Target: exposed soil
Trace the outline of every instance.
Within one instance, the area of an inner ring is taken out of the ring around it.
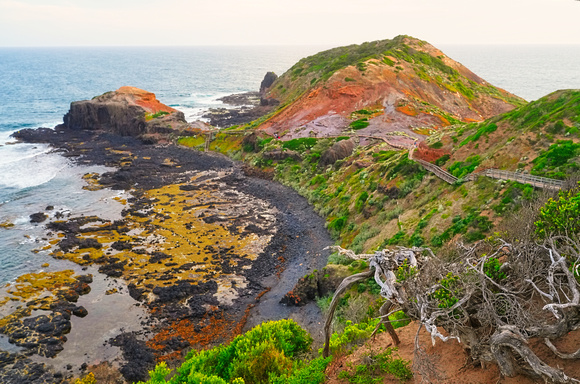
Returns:
[[[436,376],[432,375],[428,378],[435,383],[458,384],[486,384],[490,383],[511,384],[524,384],[543,383],[543,380],[534,380],[526,376],[520,375],[513,377],[502,377],[496,364],[489,364],[484,367],[473,365],[461,344],[454,340],[445,343],[437,339],[435,345],[432,344],[430,336],[423,327],[420,333],[420,345],[426,352],[426,356],[436,369]],[[340,384],[349,382],[338,378],[338,374],[343,370],[354,371],[354,366],[366,363],[369,352],[379,353],[389,347],[393,348],[391,337],[386,333],[381,333],[351,354],[338,357],[332,362],[327,371],[329,378],[328,384]],[[557,365],[563,369],[565,373],[572,377],[580,377],[580,367],[575,360],[566,360],[558,359],[539,339],[531,342],[533,348],[541,359],[553,366]],[[417,323],[412,323],[408,326],[395,330],[401,342],[396,353],[402,359],[413,362],[414,356],[414,342],[417,329]],[[565,341],[557,342],[558,348],[562,351],[571,351],[576,350],[580,339],[580,331],[576,331],[566,337]],[[396,384],[401,382],[392,376],[385,374],[382,382]],[[412,383],[423,383],[420,373],[415,371]]]

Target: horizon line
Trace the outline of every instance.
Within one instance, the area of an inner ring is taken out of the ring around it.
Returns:
[[[287,47],[338,47],[352,45],[354,44],[346,44],[338,45],[330,43],[296,44],[286,44],[288,43],[274,44],[270,43],[268,44],[174,44],[160,45],[156,44],[146,45],[133,44],[121,45],[108,45],[104,44],[86,45],[0,45],[0,49],[15,48],[213,48],[217,47],[232,48]],[[489,43],[438,43],[436,44],[428,43],[436,47],[439,46],[580,46],[580,43],[567,43],[563,42],[557,43],[537,43],[533,42],[519,43],[503,43],[505,42],[495,43],[491,42]],[[365,42],[355,45],[363,44]]]

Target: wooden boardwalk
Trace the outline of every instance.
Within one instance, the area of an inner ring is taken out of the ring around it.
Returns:
[[[495,179],[516,181],[525,184],[529,184],[537,188],[553,190],[559,190],[563,188],[565,183],[563,180],[559,180],[543,177],[532,175],[525,173],[513,172],[490,168],[477,173],[473,173],[468,176],[471,181],[478,176],[483,175]]]
[[[381,140],[395,148],[404,149],[409,149],[408,158],[420,164],[427,170],[449,184],[454,184],[462,181],[470,181],[479,176],[486,176],[494,179],[515,181],[525,184],[529,184],[537,188],[552,190],[561,190],[564,186],[564,181],[522,173],[501,170],[492,168],[472,173],[460,180],[442,168],[421,159],[414,158],[413,154],[415,149],[414,143],[399,143],[389,140],[389,136],[400,136],[396,134],[384,136],[375,136],[352,133],[341,135],[346,136]],[[205,152],[209,151],[209,145],[214,138],[217,131],[206,132]],[[221,133],[234,134],[247,134],[248,131],[238,132],[240,131],[226,132]],[[339,137],[339,136],[328,136],[324,138]]]
[[[469,174],[462,180],[471,181],[480,176],[484,176],[500,180],[514,181],[531,185],[537,188],[552,190],[561,190],[564,186],[564,181],[522,173],[501,170],[493,168],[489,168],[482,171]],[[429,162],[419,159],[413,157],[414,148],[409,150],[409,159],[417,162],[422,165],[425,169],[431,172],[444,181],[450,184],[454,184],[460,181],[460,180],[443,169]]]

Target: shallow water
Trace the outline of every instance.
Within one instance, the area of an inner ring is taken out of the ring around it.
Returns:
[[[129,296],[126,285],[122,280],[112,279],[98,272],[95,266],[88,267],[85,271],[76,265],[74,269],[83,274],[91,273],[93,277],[90,293],[80,296],[77,305],[84,306],[89,313],[83,319],[72,315],[71,320],[72,328],[70,333],[66,335],[68,340],[64,345],[65,349],[53,358],[46,358],[35,355],[32,360],[50,365],[56,369],[65,372],[68,364],[73,366],[73,373],[80,373],[79,367],[84,363],[91,365],[106,361],[115,364],[122,355],[120,348],[110,345],[108,340],[124,332],[142,332],[143,327],[142,322],[148,322],[148,312],[142,307],[137,305],[136,301]],[[107,290],[115,287],[119,292],[109,295],[104,294]],[[42,313],[45,311],[38,311],[34,316]]]

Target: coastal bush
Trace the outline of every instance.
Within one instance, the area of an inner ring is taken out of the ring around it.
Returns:
[[[311,148],[316,144],[317,140],[316,138],[296,138],[298,139],[293,139],[282,143],[282,147],[286,149],[298,151],[305,151]]]
[[[367,192],[365,191],[363,191],[356,200],[355,203],[355,209],[359,212],[361,212],[369,196]]]
[[[354,130],[358,130],[363,129],[369,126],[370,122],[369,124],[368,118],[363,118],[351,122],[348,126]]]
[[[368,319],[370,320],[358,323],[354,323],[350,320],[346,321],[345,331],[333,333],[330,339],[330,349],[333,354],[340,353],[344,353],[350,350],[359,343],[369,338],[380,320],[378,319]],[[385,329],[381,326],[381,331]]]
[[[560,140],[553,144],[546,151],[542,151],[539,156],[535,158],[532,162],[534,165],[531,170],[531,173],[535,175],[565,180],[567,173],[580,170],[580,165],[570,161],[580,153],[580,143],[575,143],[571,140]]]
[[[504,191],[498,196],[499,203],[492,205],[492,208],[497,215],[502,215],[505,213],[515,212],[520,207],[522,200],[531,200],[534,196],[534,190],[532,186],[528,184],[523,184],[511,181],[506,184]]]
[[[392,67],[395,65],[395,62],[391,59],[389,57],[385,56],[382,61],[386,64]]]
[[[348,218],[347,214],[343,216],[337,217],[333,219],[328,223],[327,227],[330,231],[331,233],[334,237],[338,237],[338,236],[347,223]]]
[[[159,111],[155,113],[149,113],[145,115],[146,122],[153,119],[158,118],[165,115],[169,115],[171,113],[164,111]]]
[[[577,237],[580,232],[580,188],[563,191],[559,191],[557,199],[550,198],[539,211],[539,219],[534,223],[536,235],[542,239],[554,235],[561,235],[573,237]]]
[[[450,158],[450,156],[449,154],[445,154],[433,162],[436,165],[440,167],[444,165]]]
[[[469,136],[465,139],[459,144],[459,147],[463,146],[468,143],[477,141],[482,135],[486,135],[493,132],[497,130],[497,125],[494,123],[490,123],[488,124],[482,124],[478,130],[472,135]]]
[[[480,215],[480,212],[474,209],[470,209],[467,215],[463,219],[459,214],[452,219],[452,225],[446,229],[441,234],[431,237],[431,245],[438,248],[458,234],[465,234],[471,228],[472,233],[464,239],[467,241],[475,241],[483,238],[485,233],[489,232],[493,226],[493,224],[487,216]]]
[[[439,149],[443,147],[443,143],[440,141],[438,141],[430,145],[429,146],[429,147],[435,149]]]
[[[227,345],[220,345],[209,350],[201,351],[193,351],[188,354],[184,363],[176,370],[176,374],[167,382],[164,378],[170,373],[165,364],[161,363],[151,372],[148,384],[169,384],[188,383],[220,384],[229,382],[265,384],[269,382],[270,378],[284,375],[291,376],[294,368],[300,368],[304,366],[296,357],[309,349],[312,340],[308,333],[291,320],[282,320],[263,323],[242,335],[238,336]]]
[[[464,162],[458,161],[451,165],[448,169],[449,173],[456,177],[460,179],[466,176],[474,171],[477,166],[481,163],[480,155],[474,155],[467,158]]]
[[[359,232],[354,238],[351,243],[350,248],[356,253],[360,253],[364,251],[364,245],[367,240],[374,237],[380,233],[380,228],[376,226],[371,227],[365,222],[360,228]]]
[[[346,379],[349,383],[358,384],[371,384],[375,383],[378,384],[384,382],[384,374],[390,374],[402,382],[412,379],[413,374],[410,368],[410,362],[399,357],[393,356],[393,351],[396,351],[396,348],[388,348],[383,352],[376,354],[372,350],[362,359],[365,363],[352,367],[352,370],[343,370],[338,375],[338,379]]]

